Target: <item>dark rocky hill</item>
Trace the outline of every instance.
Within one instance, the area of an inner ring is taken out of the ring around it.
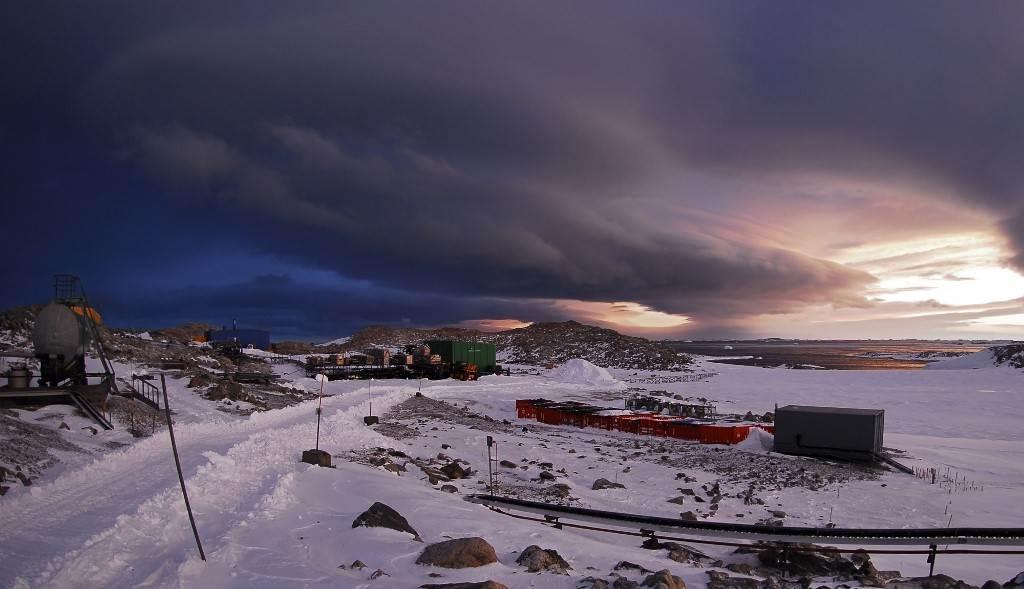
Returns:
[[[552,323],[538,323],[522,328],[492,334],[492,339],[508,363],[537,365],[560,364],[572,358],[581,358],[603,367],[668,370],[683,369],[693,361],[687,356],[676,352],[664,344],[637,337],[623,335],[613,330],[579,323],[575,321]]]
[[[582,324],[575,321],[549,323],[536,323],[527,327],[499,332],[484,332],[472,329],[448,327],[426,329],[383,326],[371,326],[357,331],[346,344],[328,346],[333,351],[359,350],[372,347],[400,348],[404,345],[435,339],[449,339],[494,342],[503,363],[537,365],[557,365],[573,358],[582,358],[600,366],[622,368],[674,370],[683,369],[692,362],[685,354],[678,353],[665,345],[642,338],[623,335],[613,330]],[[326,347],[316,351],[329,351]]]

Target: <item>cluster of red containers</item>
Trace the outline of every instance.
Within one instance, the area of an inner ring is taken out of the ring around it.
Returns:
[[[745,440],[753,426],[774,434],[774,426],[768,425],[707,423],[650,413],[639,413],[616,415],[599,415],[604,409],[574,402],[558,403],[542,399],[516,400],[517,414],[519,418],[535,419],[542,423],[554,425],[570,425],[583,428],[595,428],[636,434],[657,436],[696,441],[706,444],[735,444]]]

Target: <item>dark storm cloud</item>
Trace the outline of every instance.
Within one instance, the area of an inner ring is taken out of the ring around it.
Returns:
[[[365,286],[338,287],[301,281],[288,275],[260,275],[248,280],[212,286],[190,286],[169,289],[140,298],[129,292],[104,292],[92,298],[100,304],[105,314],[117,317],[119,325],[152,329],[190,322],[202,322],[226,326],[236,319],[239,326],[270,330],[274,341],[289,339],[323,341],[353,333],[356,329],[373,324],[399,324],[437,326],[454,324],[468,316],[484,317],[530,316],[540,320],[558,320],[563,317],[549,302],[502,299],[460,298]]]
[[[950,195],[1007,219],[1003,227],[1019,247],[1024,246],[1020,154],[1024,152],[1024,40],[1018,31],[1024,12],[1020,4],[718,3],[688,4],[315,4],[296,14],[252,4],[191,11],[172,5],[100,5],[88,13],[23,19],[25,43],[55,29],[65,35],[16,69],[24,79],[44,71],[67,108],[84,138],[161,186],[168,200],[159,205],[224,221],[249,249],[405,291],[455,296],[636,301],[660,310],[698,316],[708,325],[727,325],[748,314],[788,311],[813,302],[863,306],[870,275],[731,230],[729,216],[745,208],[765,208],[765,201],[721,198],[722,183],[816,172]],[[76,42],[86,47],[81,57],[64,59]],[[714,210],[716,216],[693,217],[688,209]]]

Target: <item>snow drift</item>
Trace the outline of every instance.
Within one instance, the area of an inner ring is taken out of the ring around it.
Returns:
[[[940,360],[926,366],[927,369],[959,370],[970,369],[991,368],[996,366],[996,360],[992,349],[990,348],[962,356]]]
[[[584,359],[573,358],[549,372],[548,376],[553,379],[570,384],[620,388],[626,388],[625,384],[615,379],[607,369],[598,366]]]

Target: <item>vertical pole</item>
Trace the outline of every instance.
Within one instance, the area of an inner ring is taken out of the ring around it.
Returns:
[[[932,577],[934,574],[934,568],[936,559],[936,555],[937,545],[932,544],[934,545],[930,545],[930,553],[926,561],[930,564],[929,573],[929,577]]]
[[[320,383],[319,402],[317,410],[317,423],[316,440],[315,449],[319,451],[319,437],[321,420],[322,410],[322,403],[323,383],[326,378],[324,375],[320,375]]]
[[[493,437],[488,435],[486,438],[487,453],[488,471],[488,476],[489,492],[492,496],[494,493],[493,463],[491,452],[491,448],[493,444]]]
[[[171,444],[180,485],[189,519],[199,552],[202,560],[206,561],[205,556],[190,505],[184,481],[174,435],[165,381],[165,376],[161,372],[161,382],[165,406],[165,411]]]

